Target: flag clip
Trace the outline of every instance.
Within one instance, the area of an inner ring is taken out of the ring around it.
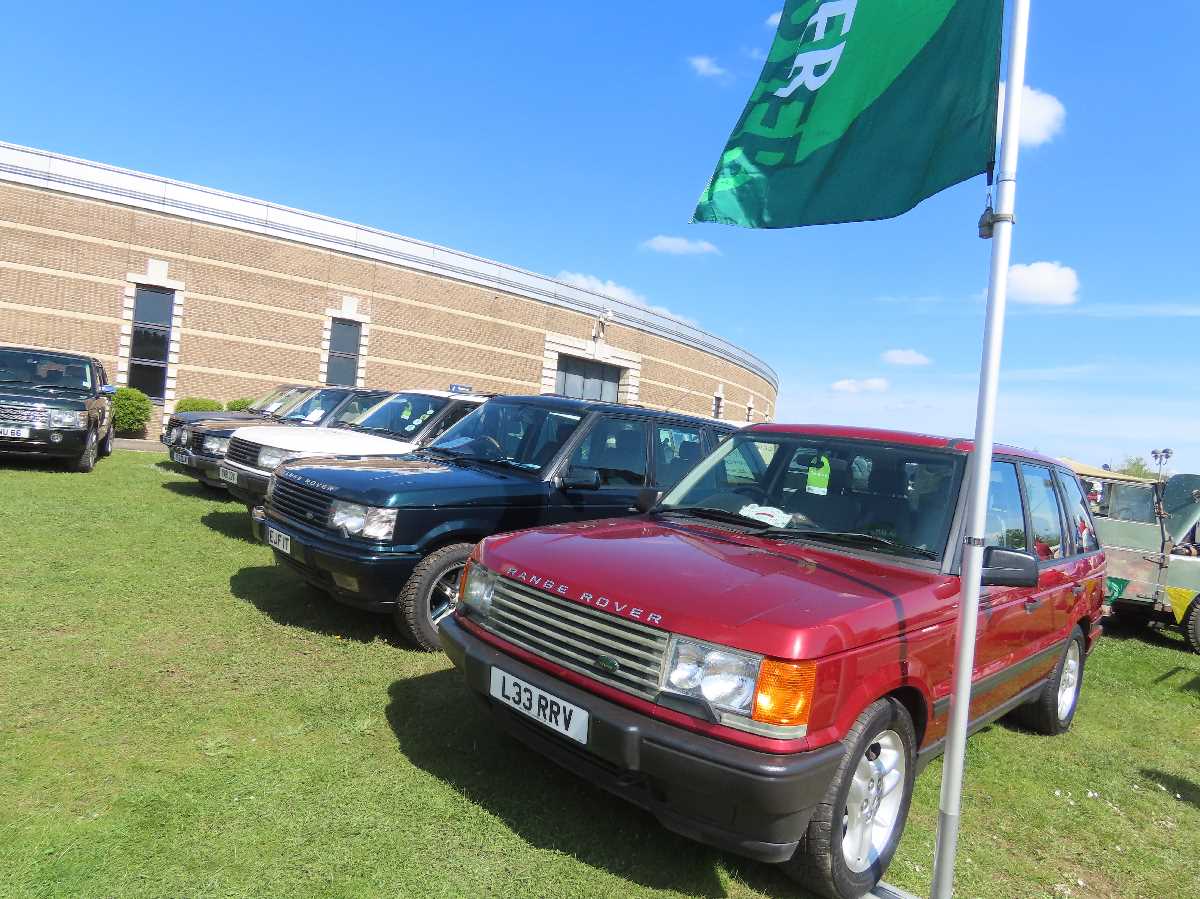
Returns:
[[[978,234],[981,239],[992,239],[994,231],[994,224],[997,222],[1008,222],[1015,225],[1015,216],[1010,213],[995,213],[989,202],[980,218],[978,224]]]
[[[986,544],[984,538],[978,537],[964,536],[963,543],[966,546],[973,546],[983,548]]]

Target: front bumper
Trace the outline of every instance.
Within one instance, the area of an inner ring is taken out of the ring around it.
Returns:
[[[52,458],[74,458],[81,455],[86,445],[87,431],[78,429],[38,429],[30,429],[30,435],[26,438],[10,438],[0,437],[0,454]],[[52,439],[52,435],[58,435],[60,439],[56,442]]]
[[[253,533],[260,542],[268,543],[266,531],[268,527],[290,538],[291,550],[287,553],[274,549],[275,559],[294,571],[311,584],[329,593],[340,603],[373,612],[388,613],[395,607],[399,593],[421,559],[421,555],[386,552],[375,548],[355,545],[331,533],[319,536],[308,530],[266,516],[263,508],[253,508],[251,515]]]
[[[219,470],[221,463],[221,457],[203,455],[188,449],[183,449],[173,446],[168,446],[169,456],[178,469],[210,486],[223,488],[227,485],[219,479]]]
[[[787,756],[763,753],[701,735],[661,722],[575,687],[506,654],[468,632],[454,617],[441,621],[439,631],[443,648],[504,730],[553,761],[606,790],[651,812],[665,828],[711,846],[769,863],[783,862],[792,857],[817,805],[824,796],[845,753],[841,743]],[[589,712],[587,747],[566,739],[490,698],[490,672],[494,665]]]
[[[262,505],[271,475],[260,470],[250,468],[236,463],[231,463],[227,458],[220,467],[236,475],[236,482],[222,480],[229,493],[245,504],[252,507]]]

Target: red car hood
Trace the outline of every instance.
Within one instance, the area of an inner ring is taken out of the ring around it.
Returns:
[[[627,518],[563,525],[488,538],[481,548],[483,564],[503,575],[546,590],[567,599],[676,633],[781,658],[815,658],[876,641],[953,616],[952,599],[959,589],[956,577],[706,527]]]

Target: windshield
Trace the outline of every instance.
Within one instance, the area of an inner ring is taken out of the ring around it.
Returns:
[[[350,422],[351,426],[363,430],[379,431],[399,437],[412,438],[447,404],[448,400],[440,397],[417,394],[400,393],[392,396],[374,405]]]
[[[768,537],[809,539],[916,558],[939,559],[946,546],[964,462],[960,455],[900,445],[802,435],[749,434],[731,437],[692,470],[664,499],[659,510],[745,526]]]
[[[333,409],[346,399],[350,391],[344,388],[317,389],[304,397],[289,407],[279,409],[277,414],[285,421],[299,422],[312,424],[319,421],[323,418]]]
[[[287,396],[299,390],[299,388],[289,387],[280,387],[274,389],[268,393],[254,400],[247,408],[251,411],[273,412]]]
[[[39,387],[66,389],[91,392],[95,383],[90,361],[77,357],[30,351],[0,349],[0,383],[16,383]]]
[[[452,427],[430,446],[431,450],[487,462],[494,462],[529,471],[539,471],[549,464],[580,423],[581,416],[538,405],[492,401],[483,404]]]
[[[382,390],[368,393],[357,393],[341,406],[331,421],[327,422],[327,426],[334,427],[348,426],[378,404],[382,400],[392,395],[387,391]]]

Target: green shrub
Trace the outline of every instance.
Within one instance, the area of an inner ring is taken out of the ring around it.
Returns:
[[[175,412],[216,412],[223,411],[224,405],[218,401],[205,398],[185,397],[176,402],[175,407]]]
[[[250,397],[233,399],[226,403],[225,407],[227,411],[243,411],[250,407],[254,402],[254,398]]]
[[[119,387],[112,400],[112,414],[115,431],[121,434],[143,435],[153,413],[153,406],[148,396],[138,389],[127,387]]]

